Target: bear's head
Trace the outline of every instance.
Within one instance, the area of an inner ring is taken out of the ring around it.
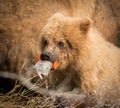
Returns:
[[[41,52],[41,56],[40,54],[42,60],[47,60],[53,62],[57,61],[59,64],[59,68],[57,68],[61,70],[67,68],[72,64],[76,64],[79,57],[82,53],[84,53],[85,48],[84,47],[85,44],[87,39],[85,38],[88,38],[87,35],[90,27],[91,21],[87,19],[81,20],[83,19],[72,17],[68,17],[63,15],[59,13],[58,13],[56,14],[55,14],[49,19],[47,23],[43,28],[41,31],[40,36],[40,49],[42,53]]]

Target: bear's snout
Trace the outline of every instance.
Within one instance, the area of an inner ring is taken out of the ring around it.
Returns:
[[[43,52],[40,57],[42,59],[40,60],[45,60],[50,61],[50,53],[48,52]]]
[[[41,60],[46,61],[48,61],[53,62],[58,61],[58,60],[56,55],[46,51],[44,51],[40,56]]]

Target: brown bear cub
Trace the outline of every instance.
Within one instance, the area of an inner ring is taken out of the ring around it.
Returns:
[[[107,94],[112,90],[110,89],[117,89],[120,85],[120,49],[105,40],[103,37],[95,27],[93,27],[91,20],[87,19],[82,19],[73,17],[69,17],[62,15],[64,14],[56,13],[51,17],[41,31],[40,38],[40,47],[42,54],[41,59],[43,60],[47,60],[53,62],[57,61],[59,64],[58,70],[54,70],[49,73],[49,81],[50,87],[57,90],[66,91],[72,91],[77,90],[76,93],[86,92],[92,94],[96,94],[100,92],[101,89],[104,96]]]

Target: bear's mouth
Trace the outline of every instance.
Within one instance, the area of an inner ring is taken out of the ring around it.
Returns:
[[[38,74],[41,80],[42,79],[43,79],[44,76],[48,76],[49,72],[53,70],[57,70],[59,65],[59,63],[55,61],[56,62],[52,62],[47,60],[42,60],[38,59],[40,60],[34,65],[34,68]]]
[[[51,71],[57,70],[59,65],[58,59],[57,61],[53,61],[45,60],[43,61],[47,61],[51,63],[52,64]]]

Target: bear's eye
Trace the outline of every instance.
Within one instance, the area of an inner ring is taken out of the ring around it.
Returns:
[[[64,42],[60,41],[57,43],[57,45],[59,48],[63,48],[64,46]]]
[[[47,46],[48,45],[48,41],[46,39],[42,39],[43,47]]]

